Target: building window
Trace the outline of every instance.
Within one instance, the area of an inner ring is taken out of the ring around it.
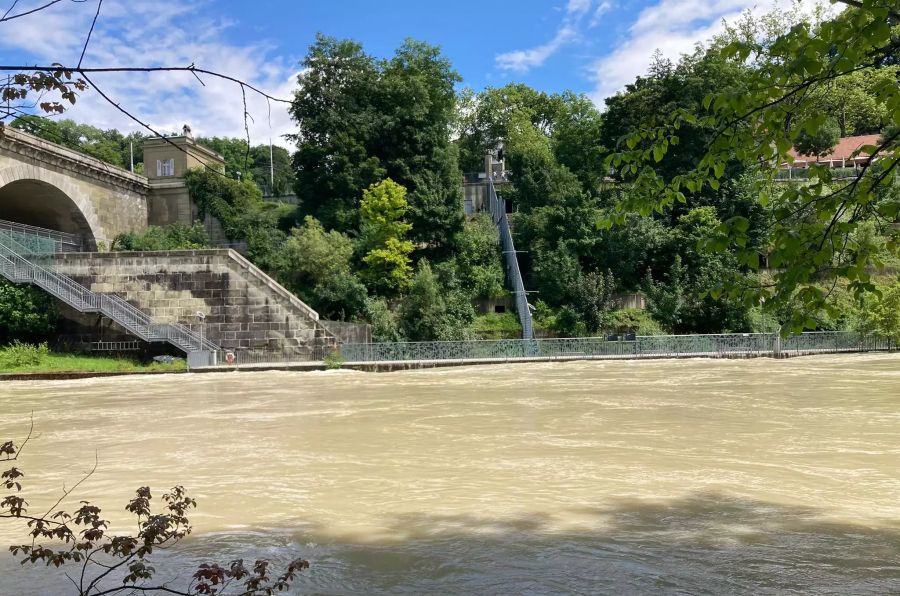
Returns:
[[[157,177],[170,177],[175,175],[174,168],[174,159],[170,159],[166,160],[157,160]]]

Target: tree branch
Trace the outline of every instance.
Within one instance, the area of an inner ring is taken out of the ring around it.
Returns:
[[[140,72],[144,73],[167,72],[185,72],[192,73],[196,76],[199,73],[229,81],[244,87],[272,101],[291,105],[292,100],[277,98],[250,84],[237,78],[214,71],[198,68],[193,65],[185,67],[110,67],[90,68],[72,67],[59,64],[56,65],[0,65],[0,71],[13,72],[41,72],[54,73],[62,71],[76,73],[83,75],[87,73],[131,73]]]
[[[99,16],[102,6],[103,0],[98,0],[97,9],[90,28],[78,62],[78,66],[80,69],[87,49],[89,44]]]
[[[10,16],[3,15],[5,16],[0,19],[0,23],[13,20],[19,18],[27,16],[43,10],[62,1],[63,0],[51,0],[51,1],[43,5],[27,11]],[[17,4],[17,0],[7,12],[7,15],[10,10]],[[72,0],[75,1],[84,1],[82,0]]]

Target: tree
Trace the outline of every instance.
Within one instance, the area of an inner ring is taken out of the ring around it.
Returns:
[[[811,132],[802,129],[797,136],[794,145],[800,155],[814,156],[820,158],[831,152],[838,143],[840,136],[840,129],[836,119],[830,118],[822,124],[822,126]]]
[[[45,292],[33,286],[12,284],[4,279],[0,279],[0,345],[15,341],[32,341],[45,338],[55,330],[58,317],[58,311],[52,298]]]
[[[891,286],[879,288],[878,294],[874,294],[867,296],[861,309],[861,320],[859,326],[861,331],[890,339],[896,344],[900,344],[900,281],[895,281]]]
[[[336,231],[326,232],[321,223],[308,215],[302,226],[293,229],[284,245],[278,267],[279,277],[283,283],[303,300],[310,304],[326,317],[341,320],[348,320],[364,312],[367,296],[365,288],[352,271],[353,241],[348,237]]]
[[[449,141],[449,129],[454,116],[455,99],[454,84],[460,79],[436,47],[407,39],[390,60],[374,60],[356,43],[319,36],[307,55],[291,111],[299,131],[291,137],[297,144],[294,163],[297,180],[295,188],[304,212],[315,216],[328,228],[349,231],[359,229],[359,203],[363,190],[388,177],[408,189],[410,236],[426,253],[448,255],[463,218],[455,150]]]
[[[855,229],[870,219],[897,220],[898,205],[880,200],[878,190],[893,179],[900,157],[897,132],[879,144],[861,148],[874,158],[850,181],[834,181],[828,168],[811,165],[809,185],[785,185],[770,193],[775,167],[786,160],[801,131],[814,135],[826,124],[828,116],[815,108],[815,91],[862,70],[896,65],[898,58],[898,28],[900,13],[892,3],[878,0],[841,1],[847,8],[838,15],[818,23],[799,23],[785,33],[772,36],[740,36],[709,51],[718,60],[750,69],[745,84],[711,93],[703,99],[704,115],[678,107],[666,119],[646,122],[646,126],[629,134],[609,161],[621,174],[635,178],[632,192],[604,222],[608,224],[623,221],[627,212],[668,211],[697,195],[719,189],[732,162],[771,165],[761,169],[756,186],[758,200],[770,211],[772,223],[768,230],[769,265],[777,270],[772,284],[750,286],[742,279],[733,279],[726,285],[729,295],[763,302],[773,310],[790,303],[801,304],[789,326],[798,331],[806,324],[806,312],[824,306],[829,288],[843,279],[857,295],[874,289],[866,260],[849,258],[853,254],[865,254],[853,243]],[[748,246],[749,220],[739,215],[723,222],[720,235],[707,241],[708,247],[720,251],[734,250],[741,263],[754,270],[759,267],[758,250]],[[691,159],[688,168],[674,173],[662,167],[673,148],[680,147],[682,139],[698,127],[708,131],[700,152]],[[884,77],[872,90],[878,107],[884,110],[886,124],[900,124],[900,89],[896,77]],[[896,251],[895,239],[889,245]]]
[[[115,129],[103,130],[89,125],[81,124],[69,119],[55,120],[36,115],[18,116],[11,124],[12,128],[19,129],[49,141],[94,157],[112,165],[129,170],[133,159],[136,166],[143,162],[143,134],[136,132],[125,135]]]
[[[581,181],[586,192],[595,193],[601,185],[604,177],[603,158],[606,152],[600,140],[603,120],[600,113],[588,97],[570,92],[559,94],[549,94],[535,90],[523,84],[512,84],[499,88],[488,88],[476,95],[467,90],[460,94],[456,131],[462,171],[482,171],[486,152],[495,150],[501,142],[508,144],[512,136],[525,128],[548,141],[547,145],[559,163],[569,168]]]
[[[394,295],[407,287],[412,272],[409,255],[414,249],[413,243],[404,238],[413,227],[403,220],[408,208],[405,188],[388,178],[383,181],[373,185],[364,191],[360,207],[361,229],[360,243],[366,252],[362,260],[366,267],[362,272],[363,277],[374,290],[385,295]]]
[[[162,593],[186,596],[226,596],[268,596],[288,589],[298,574],[309,567],[309,562],[299,558],[289,563],[284,573],[272,576],[267,560],[259,560],[249,568],[239,559],[224,565],[205,563],[199,566],[187,588],[179,590],[170,585],[171,581],[154,582],[155,569],[152,563],[152,552],[180,542],[192,532],[188,514],[197,504],[180,485],[163,495],[161,510],[153,511],[151,489],[140,487],[125,509],[135,516],[137,531],[133,534],[114,534],[109,530],[110,522],[104,519],[100,508],[84,500],[72,513],[60,508],[61,503],[96,471],[96,466],[78,482],[64,491],[63,497],[44,514],[31,514],[28,501],[23,497],[25,472],[18,465],[24,449],[34,436],[33,422],[29,433],[19,445],[10,440],[0,444],[0,463],[13,466],[0,473],[0,489],[8,492],[0,502],[0,519],[28,523],[27,543],[10,546],[11,555],[21,557],[21,562],[73,569],[73,593],[82,596],[143,593],[148,594]]]
[[[455,257],[455,267],[459,276],[460,286],[469,290],[472,298],[497,298],[505,295],[504,284],[504,272],[497,228],[488,214],[480,214],[466,222],[457,239],[457,249]]]
[[[293,193],[294,175],[290,153],[284,147],[278,146],[257,145],[251,149],[251,163],[250,174],[266,196],[284,196]],[[274,170],[274,184],[271,178]]]
[[[464,294],[457,289],[444,286],[435,274],[427,260],[423,259],[419,263],[408,292],[400,308],[400,328],[404,336],[410,341],[456,340],[467,339],[468,329],[474,320],[474,311]]]
[[[271,203],[265,203],[259,188],[249,180],[239,181],[227,178],[212,170],[202,168],[188,171],[185,178],[190,195],[200,212],[201,217],[210,214],[220,222],[229,239],[246,241],[248,245],[248,256],[256,265],[265,270],[273,271],[277,268],[278,250],[285,238],[284,234],[278,227],[278,205]]]

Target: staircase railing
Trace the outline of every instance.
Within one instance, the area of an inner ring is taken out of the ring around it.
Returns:
[[[130,333],[148,342],[167,342],[187,353],[197,351],[216,351],[220,348],[216,343],[204,338],[181,324],[157,323],[150,316],[118,296],[93,292],[67,276],[54,270],[53,250],[44,242],[37,241],[26,232],[0,228],[0,273],[11,281],[33,283],[80,312],[97,312],[114,321]]]
[[[499,227],[501,248],[504,254],[508,282],[515,297],[516,308],[523,331],[523,339],[530,340],[534,338],[532,316],[518,262],[517,255],[510,229],[506,209],[506,201],[498,196],[494,186],[493,179],[489,179],[488,184],[490,212],[494,223]]]
[[[20,241],[28,239],[28,244],[35,242],[45,247],[52,246],[55,253],[68,252],[76,252],[80,251],[84,248],[82,240],[78,235],[32,226],[4,220],[0,220],[0,230],[10,232],[14,232],[18,233]]]

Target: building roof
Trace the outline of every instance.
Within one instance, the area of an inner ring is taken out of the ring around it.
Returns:
[[[875,134],[873,135],[865,135],[844,137],[840,139],[838,143],[830,153],[819,158],[813,156],[801,155],[793,147],[789,153],[796,161],[817,161],[826,162],[868,158],[869,153],[861,153],[854,157],[854,153],[861,147],[867,145],[877,145],[881,135]]]

